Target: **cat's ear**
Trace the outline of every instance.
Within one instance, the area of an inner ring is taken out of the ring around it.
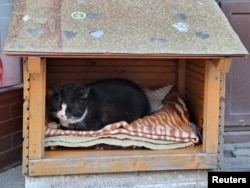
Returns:
[[[84,99],[88,98],[88,96],[90,88],[82,88],[81,91],[80,99]]]

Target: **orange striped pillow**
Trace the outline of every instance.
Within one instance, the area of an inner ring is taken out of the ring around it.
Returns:
[[[173,87],[165,97],[162,101],[163,107],[162,109],[149,116],[146,116],[131,123],[129,129],[146,131],[147,132],[151,132],[152,135],[155,135],[155,138],[160,137],[166,135],[175,138],[177,142],[180,138],[185,139],[192,139],[197,140],[194,142],[198,142],[198,136],[193,132],[190,120],[189,119],[189,113],[187,108],[184,102],[181,97],[179,97],[177,90]]]

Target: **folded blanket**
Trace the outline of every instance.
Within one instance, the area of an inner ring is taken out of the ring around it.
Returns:
[[[172,149],[174,148],[192,146],[199,142],[199,138],[193,130],[189,118],[188,111],[184,102],[178,95],[175,89],[166,89],[162,88],[156,92],[163,91],[167,94],[163,100],[161,99],[162,108],[151,115],[138,119],[129,124],[124,121],[113,123],[97,131],[77,131],[46,128],[45,133],[45,146],[53,146],[57,145],[71,147],[87,147],[99,144],[105,144],[125,147],[130,146],[137,146],[152,149]],[[161,98],[163,98],[161,94]]]
[[[133,148],[144,148],[157,150],[164,149],[174,149],[182,147],[194,146],[194,142],[176,142],[163,140],[159,140],[144,138],[143,137],[131,136],[124,134],[116,134],[114,135],[108,135],[89,137],[84,137],[66,136],[62,136],[50,137],[46,138],[45,145],[45,147],[57,146],[72,147],[85,147],[98,146],[94,148],[100,149],[107,148],[105,145],[113,146],[118,146],[124,148],[132,147]]]

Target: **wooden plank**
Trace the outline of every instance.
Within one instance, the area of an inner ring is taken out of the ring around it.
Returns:
[[[199,97],[193,93],[191,92],[188,91],[190,90],[186,90],[186,96],[187,102],[185,102],[191,106],[193,107],[191,108],[198,108],[203,106],[204,105],[204,101],[203,98]]]
[[[186,104],[189,111],[191,121],[195,123],[198,127],[202,128],[203,126],[203,115],[204,117],[203,110],[204,101],[203,99],[203,95],[201,96],[196,95],[196,93],[192,93],[195,91],[193,90],[191,90],[191,92],[188,88],[186,91]]]
[[[174,62],[167,61],[151,62],[146,60],[142,61],[143,60],[137,61],[121,61],[115,60],[117,61],[111,60],[107,61],[107,60],[90,61],[84,60],[80,61],[76,59],[69,59],[71,60],[59,61],[60,62],[49,60],[51,61],[48,65],[48,73],[52,72],[55,73],[86,72],[88,73],[97,72],[95,73],[102,72],[100,73],[106,72],[108,73],[113,72],[117,72],[121,73],[128,72],[144,73],[146,74],[150,72],[151,73],[159,72],[160,73],[174,73],[175,75],[176,69],[176,63]]]
[[[198,126],[200,130],[202,129],[203,125],[203,107],[201,106],[197,106],[196,104],[194,108],[193,106],[195,105],[190,105],[189,107],[190,117],[191,121],[197,125],[195,126]]]
[[[178,92],[181,98],[185,99],[185,80],[186,76],[185,78],[186,72],[186,63],[185,59],[181,59],[178,61],[177,68],[178,66],[177,70],[176,75],[177,73],[176,77],[177,75],[177,82]]]
[[[82,157],[95,157],[97,156],[108,157],[111,155],[114,157],[118,157],[126,155],[126,156],[130,156],[147,155],[159,155],[157,156],[169,154],[167,155],[176,154],[188,154],[192,153],[195,154],[202,153],[202,146],[200,145],[195,145],[194,147],[190,147],[182,148],[167,150],[158,150],[138,149],[122,149],[102,150],[85,149],[81,148],[60,148],[60,147],[54,150],[45,149],[45,158],[66,158],[77,157],[75,158]]]
[[[138,84],[142,87],[147,87],[152,89],[156,89],[163,86],[174,84],[176,84],[176,78],[175,76],[173,77],[165,77],[161,79],[156,80],[150,79],[144,79],[138,80],[132,79]],[[58,80],[60,79],[55,80],[51,80],[51,79],[47,81],[47,86],[48,88],[52,88],[54,86],[61,86],[68,83],[78,83],[85,84],[93,81],[96,79],[92,79],[86,78],[84,79],[76,79]],[[99,79],[106,78],[104,77],[99,77]],[[125,77],[128,78],[130,77]]]
[[[44,138],[45,116],[45,88],[46,68],[46,64],[45,59],[37,58],[28,58],[28,62],[31,66],[39,61],[40,67],[40,73],[30,73],[30,89],[29,87],[30,96],[29,115],[30,113],[29,120],[29,160],[36,159],[41,159],[44,155]]]
[[[119,77],[131,79],[143,87],[148,87],[153,89],[172,84],[177,85],[176,80],[176,65],[177,59],[155,59],[151,60],[145,59],[71,59],[53,59],[49,58],[47,62],[47,66],[48,72],[47,79],[48,87],[50,88],[55,85],[60,86],[69,83],[78,83],[85,84],[93,81],[99,79],[115,77]]]
[[[188,69],[187,68],[186,73],[187,77],[194,78],[196,80],[204,83],[204,70],[202,74],[195,72],[192,71]]]
[[[96,67],[76,65],[72,64],[69,68],[69,66],[61,66],[63,65],[55,66],[50,66],[48,72],[61,73],[77,72],[76,73],[82,72],[80,73],[87,72],[97,72],[95,73],[102,72],[108,72],[112,73],[113,72],[122,73],[126,72],[137,73],[144,73],[146,74],[150,72],[153,73],[175,73],[176,71],[176,67],[162,66],[143,66],[145,67],[139,66],[133,66],[129,67],[121,66],[113,65],[115,66],[94,66]]]
[[[119,77],[131,79],[143,87],[148,87],[153,89],[172,84],[177,85],[176,80],[176,65],[177,60],[165,59],[155,60],[141,59],[57,59],[48,59],[47,66],[48,72],[47,79],[48,89],[55,85],[60,86],[69,83],[78,83],[85,84],[98,79],[108,78],[115,77]]]
[[[224,118],[225,108],[225,102],[226,84],[226,73],[222,73],[221,76],[221,86],[220,109],[220,117],[219,134],[219,155],[218,168],[219,170],[223,169],[224,161],[224,157],[223,153],[224,147],[223,149],[224,141],[224,122],[225,116]]]
[[[164,66],[175,67],[176,65],[176,59],[144,59],[146,58],[134,59],[125,58],[113,59],[107,58],[101,59],[97,58],[91,59],[63,58],[65,59],[59,58],[49,58],[48,57],[47,62],[48,67],[53,66],[57,67],[60,66],[69,66],[73,65],[80,66],[97,66],[110,67],[114,66],[133,67],[142,67],[149,66],[160,67]]]
[[[196,73],[203,74],[204,72],[205,67],[204,66],[202,67],[201,65],[197,66],[196,64],[188,63],[187,69],[191,71]],[[201,64],[203,61],[200,63]]]
[[[231,58],[220,58],[222,59],[214,60],[213,61],[216,67],[217,71],[224,73],[228,73],[229,72],[232,60]]]
[[[23,143],[22,162],[22,172],[24,175],[28,174],[28,168],[29,150],[29,115],[29,101],[30,97],[29,92],[29,79],[30,81],[28,67],[27,58],[24,59],[23,68],[23,96],[24,100],[23,107]]]
[[[220,105],[220,73],[216,68],[214,64],[211,60],[207,60],[206,63],[205,84],[205,91],[204,96],[205,94],[204,105],[204,116],[203,143],[203,147],[205,152],[208,153],[218,153],[218,147],[219,123],[219,119],[220,113],[219,115]]]
[[[60,152],[55,156],[51,157],[51,151],[44,159],[40,160],[30,160],[29,166],[30,168],[30,176],[74,174],[93,173],[116,172],[141,171],[163,170],[194,169],[213,169],[217,167],[217,154],[207,154],[199,152],[191,152],[192,148],[189,152],[184,153],[178,152],[174,152],[162,151],[160,152],[149,150],[136,151],[130,150],[99,151],[85,152],[83,150],[80,156],[79,150],[78,155],[71,157],[78,152],[73,152],[72,156],[64,157],[60,156]],[[70,153],[69,151],[66,153]]]
[[[41,73],[41,63],[40,58],[34,57],[28,57],[28,70],[30,74],[37,74]]]
[[[203,110],[204,102],[204,93],[205,65],[205,61],[202,59],[189,59],[187,60],[186,81],[186,103],[188,107],[190,112],[190,116],[196,125],[200,127],[201,129],[203,126],[203,118],[204,114]]]
[[[218,158],[216,154],[205,154],[195,155],[188,154],[184,155],[154,156],[147,156],[142,157],[134,156],[133,158],[129,158],[125,157],[118,159],[110,157],[105,159],[101,157],[87,158],[75,158],[53,159],[31,160],[29,164],[30,168],[30,172],[29,176],[37,176],[60,175],[71,175],[75,174],[92,173],[122,172],[145,171],[168,170],[173,170],[204,169],[213,169],[217,168],[217,162]]]
[[[204,68],[205,59],[200,58],[198,59],[187,59],[187,61],[188,65],[192,65],[192,66]]]
[[[187,90],[188,90],[193,93],[197,96],[202,99],[204,98],[204,82],[202,82],[194,78],[188,76],[187,78],[186,76],[186,84]]]
[[[190,91],[191,91],[202,98],[204,98],[204,91],[205,67],[205,62],[201,60],[199,61],[200,60],[193,61],[195,60],[188,60],[186,74],[186,88]]]
[[[49,81],[51,79],[65,80],[72,79],[79,79],[84,80],[88,79],[93,80],[105,78],[120,77],[129,78],[136,81],[137,80],[146,80],[144,79],[153,80],[160,80],[168,78],[168,77],[176,79],[176,74],[174,73],[169,74],[163,73],[146,73],[148,74],[142,73],[122,72],[98,72],[100,73],[94,72],[89,72],[79,73],[73,72],[71,73],[57,73],[49,74],[48,77]]]

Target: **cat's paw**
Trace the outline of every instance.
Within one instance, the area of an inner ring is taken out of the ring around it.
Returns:
[[[58,123],[54,122],[49,122],[47,125],[48,128],[54,129],[58,129],[60,126]]]

